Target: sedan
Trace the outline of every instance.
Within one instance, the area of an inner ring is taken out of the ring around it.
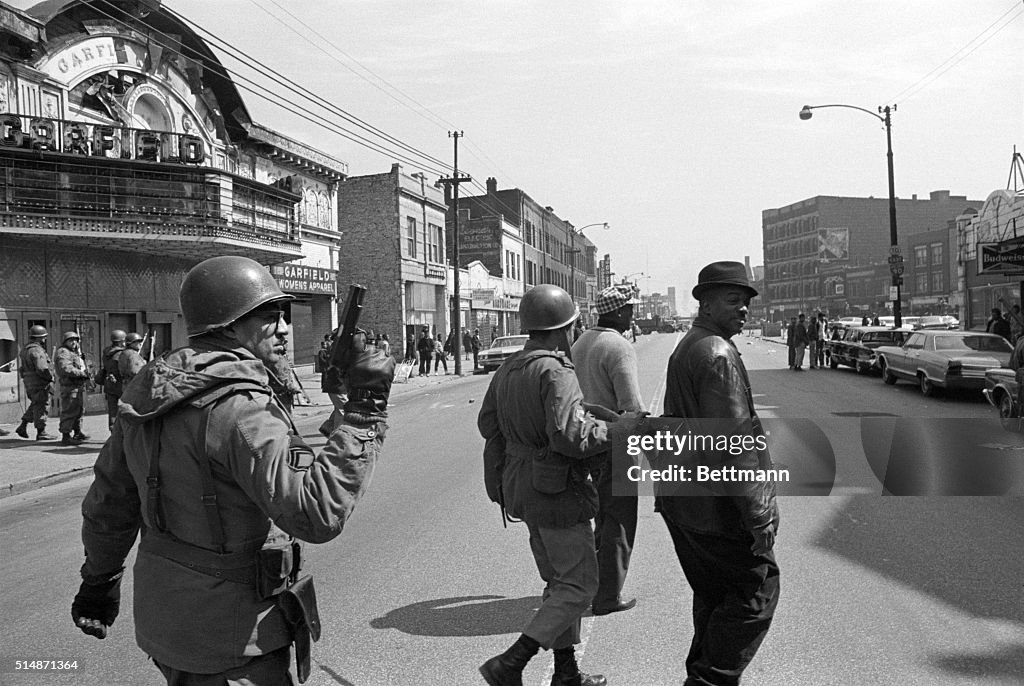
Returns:
[[[478,360],[485,373],[498,369],[511,355],[523,349],[529,339],[527,335],[497,337],[488,348],[479,353]]]
[[[1011,369],[995,368],[987,370],[985,378],[986,386],[982,391],[987,400],[998,410],[999,417],[1004,429],[1017,432],[1024,432],[1024,427],[1021,426],[1020,409],[1018,402],[1018,384],[1015,371]]]
[[[933,396],[938,388],[961,389],[984,389],[986,369],[1008,366],[1012,348],[1007,341],[1000,336],[993,334],[957,331],[920,330],[913,333],[901,347],[884,346],[877,349],[876,353],[883,380],[889,386],[901,379],[917,382],[924,396]]]
[[[922,316],[916,327],[919,329],[939,329],[954,330],[959,328],[959,321],[953,317],[946,315],[944,316]]]
[[[878,369],[875,350],[882,346],[900,346],[912,332],[905,329],[893,329],[881,327],[850,326],[839,339],[826,342],[826,351],[829,356],[829,365],[834,370],[841,364],[851,367],[860,373],[867,373]]]

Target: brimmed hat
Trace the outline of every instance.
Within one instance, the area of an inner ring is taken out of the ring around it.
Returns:
[[[598,315],[610,313],[615,311],[628,304],[635,304],[635,292],[632,286],[627,284],[620,284],[611,286],[602,290],[599,294],[595,304],[595,308]]]
[[[757,296],[759,292],[750,285],[746,267],[742,263],[730,261],[720,261],[705,266],[698,275],[698,283],[692,290],[692,294],[695,299],[700,300],[701,295],[710,288],[718,286],[738,286],[748,291],[751,297]]]

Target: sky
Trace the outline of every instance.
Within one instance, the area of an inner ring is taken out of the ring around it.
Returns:
[[[426,165],[452,172],[453,130],[459,130],[459,170],[480,185],[462,187],[462,194],[479,194],[487,177],[496,177],[499,188],[517,187],[576,226],[609,223],[584,230],[601,254],[610,253],[616,278],[631,275],[645,293],[675,286],[683,309],[702,265],[725,259],[762,264],[761,212],[820,195],[887,198],[886,140],[883,124],[866,113],[844,108],[822,109],[806,122],[797,117],[802,105],[848,104],[875,112],[880,105],[897,105],[892,117],[895,189],[901,199],[942,189],[980,201],[1008,185],[1014,146],[1024,147],[1024,4],[1019,0],[748,1],[726,0],[436,0],[166,0],[163,4],[336,106],[436,160],[402,167],[437,177]],[[359,145],[243,91],[251,118],[347,162],[351,176],[389,171],[395,156]],[[225,66],[248,76],[253,73],[220,51]],[[35,3],[6,0],[21,10]]]

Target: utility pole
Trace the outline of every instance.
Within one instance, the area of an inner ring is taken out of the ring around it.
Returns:
[[[452,306],[452,327],[455,351],[459,351],[462,345],[461,320],[460,265],[459,208],[459,183],[472,181],[470,176],[460,176],[458,169],[458,139],[464,136],[463,131],[449,131],[448,136],[454,139],[454,153],[453,172],[451,177],[439,179],[442,183],[451,184],[453,188],[453,242],[454,292]],[[456,352],[454,370],[456,376],[460,376],[462,372],[462,352]]]

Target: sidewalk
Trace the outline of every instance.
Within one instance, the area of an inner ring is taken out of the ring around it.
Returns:
[[[30,440],[23,439],[14,434],[15,425],[5,425],[1,428],[11,433],[0,437],[0,499],[90,474],[99,451],[108,437],[107,417],[105,413],[88,415],[83,418],[82,429],[91,439],[77,446],[62,446],[60,440],[38,442],[34,440],[35,427],[29,426]],[[307,406],[295,406],[294,411],[295,420],[300,421],[312,416],[326,415],[334,408],[327,395],[320,390],[320,375],[313,372],[312,365],[296,367],[297,375],[312,403]],[[454,375],[453,362],[449,360],[450,373],[425,377],[413,377],[406,382],[393,384],[391,396],[396,397],[432,386],[453,382],[461,379]],[[47,426],[48,433],[57,434],[58,419],[50,417]],[[472,377],[472,361],[463,362],[463,378]]]

